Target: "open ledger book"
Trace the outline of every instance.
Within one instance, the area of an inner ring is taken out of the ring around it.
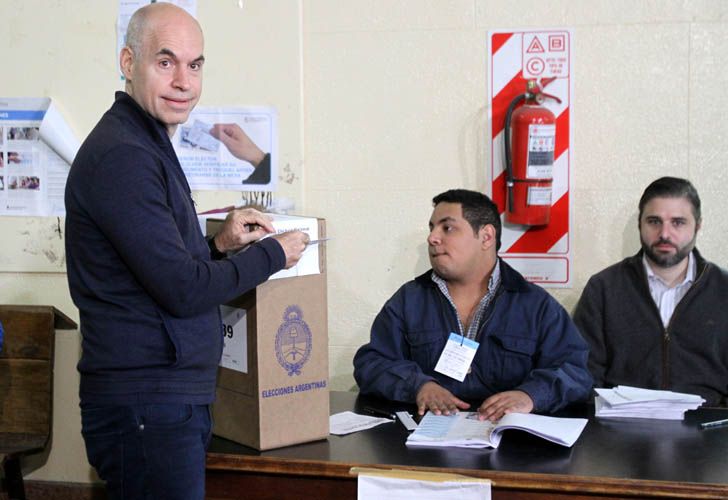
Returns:
[[[406,446],[444,446],[478,448],[490,447],[497,448],[501,440],[502,431],[508,429],[522,430],[563,446],[571,447],[578,438],[588,421],[582,418],[559,418],[533,414],[513,413],[505,415],[496,423],[478,420],[478,412],[460,412],[454,415],[447,416],[428,413],[424,416],[418,427],[407,439]]]

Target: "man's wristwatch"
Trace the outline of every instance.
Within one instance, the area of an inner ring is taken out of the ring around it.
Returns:
[[[214,240],[215,236],[214,235],[206,238],[210,251],[211,258],[214,260],[218,260],[226,258],[226,254],[219,251],[215,244]]]

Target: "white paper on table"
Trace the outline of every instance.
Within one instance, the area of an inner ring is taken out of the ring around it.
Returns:
[[[395,420],[379,417],[375,417],[360,415],[350,411],[344,411],[330,416],[330,434],[343,435],[364,430],[375,427],[382,424],[395,422]]]
[[[611,389],[601,388],[596,388],[595,407],[595,416],[600,417],[618,417],[672,420],[682,420],[686,411],[696,409],[706,401],[699,395],[660,390],[654,390],[628,386],[617,386]]]
[[[693,394],[679,393],[670,391],[643,389],[629,386],[618,386],[611,389],[601,388],[595,388],[595,392],[603,399],[605,403],[614,408],[626,408],[633,407],[638,408],[666,406],[684,406],[688,408],[696,408],[706,401],[701,396]]]
[[[68,164],[71,165],[80,146],[80,142],[66,121],[55,103],[51,100],[39,128],[40,139],[45,143]]]
[[[435,481],[387,477],[358,473],[358,498],[369,500],[409,500],[413,498],[420,500],[445,500],[449,499],[466,500],[491,500],[491,486],[490,481],[473,479],[446,481]]]
[[[677,409],[663,406],[657,407],[651,406],[644,408],[640,408],[631,406],[625,407],[624,406],[612,407],[608,405],[602,397],[596,395],[595,400],[595,416],[609,418],[641,418],[665,420],[682,420],[684,417],[685,409],[681,407]]]
[[[699,395],[662,390],[657,390],[645,389],[636,387],[620,385],[612,389],[621,397],[631,402],[658,401],[673,401],[687,403],[700,403],[704,402],[703,398]]]

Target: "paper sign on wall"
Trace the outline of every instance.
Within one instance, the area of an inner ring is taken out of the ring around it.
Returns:
[[[27,216],[61,216],[65,214],[64,197],[66,181],[72,161],[80,145],[78,140],[50,98],[0,98],[0,215]]]
[[[268,107],[223,108],[211,107],[197,107],[190,115],[186,123],[179,126],[172,140],[173,145],[192,190],[273,191],[277,184],[277,144],[278,138],[276,109]],[[262,161],[252,158],[251,149],[266,156]]]

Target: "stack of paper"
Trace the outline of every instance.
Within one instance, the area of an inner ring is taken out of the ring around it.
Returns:
[[[598,394],[595,398],[595,413],[597,417],[620,417],[643,418],[673,420],[683,420],[685,411],[696,409],[706,401],[698,395],[656,390],[652,390],[626,386],[618,386],[611,389],[594,389]]]

